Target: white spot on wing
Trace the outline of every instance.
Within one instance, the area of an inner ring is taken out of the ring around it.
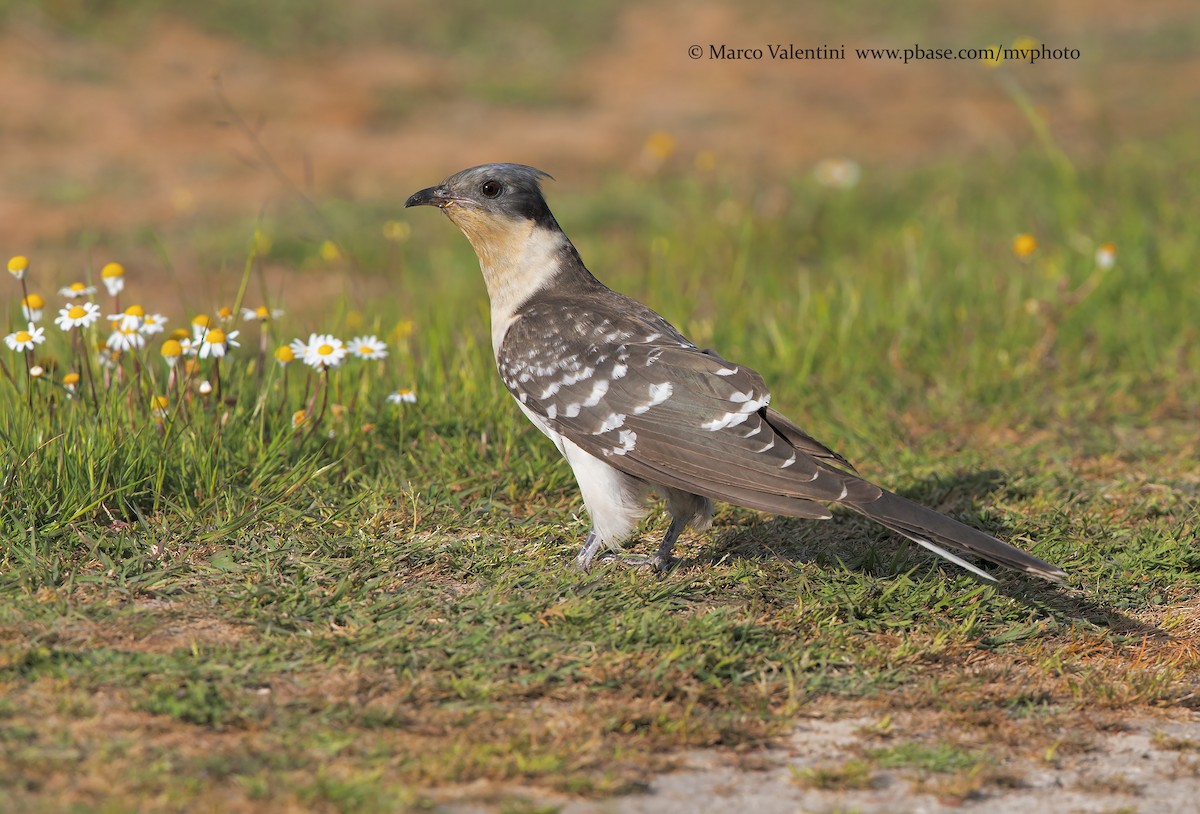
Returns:
[[[601,379],[595,382],[592,390],[588,397],[583,403],[583,407],[592,407],[596,405],[607,392],[609,388],[609,381]]]
[[[748,419],[748,414],[739,412],[729,412],[718,418],[716,418],[701,425],[703,429],[711,431],[716,431],[741,424]]]
[[[741,407],[741,411],[745,413],[754,413],[761,409],[769,403],[770,399],[770,395],[768,394],[760,399],[755,399],[753,398],[748,401]]]
[[[635,407],[633,411],[634,415],[640,415],[646,412],[653,407],[666,401],[673,394],[673,385],[669,382],[663,382],[649,385],[649,395],[650,399],[647,403]]]
[[[625,422],[626,416],[618,413],[612,413],[607,417],[594,434],[601,434],[612,430],[622,426]]]
[[[789,459],[782,464],[781,464],[780,468],[786,468],[791,466],[795,464],[796,460],[796,455],[794,451]]]
[[[715,371],[715,375],[722,376],[729,376],[733,375],[737,373],[739,369],[738,367],[729,368],[723,367]]]

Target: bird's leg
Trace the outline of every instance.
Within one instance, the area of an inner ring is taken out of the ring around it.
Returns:
[[[673,517],[666,534],[652,560],[652,564],[658,572],[664,574],[669,571],[678,563],[678,559],[673,556],[672,551],[674,545],[686,525],[686,521]]]
[[[622,563],[631,567],[652,567],[659,575],[664,575],[678,563],[678,559],[673,556],[671,552],[676,541],[687,524],[685,520],[673,518],[669,528],[655,555],[649,558],[641,555],[628,555],[620,558]]]
[[[594,559],[600,547],[602,541],[599,535],[592,528],[587,536],[582,548],[576,558],[576,565],[580,570],[585,572],[589,570]]]

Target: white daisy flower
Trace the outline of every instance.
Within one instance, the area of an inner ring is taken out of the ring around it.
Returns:
[[[395,390],[386,397],[387,402],[392,404],[411,403],[417,403],[417,398],[414,390],[409,388]]]
[[[63,331],[68,331],[74,328],[88,328],[100,318],[101,310],[99,306],[91,302],[87,302],[83,304],[61,308],[58,316],[54,321]]]
[[[118,366],[120,357],[119,353],[111,350],[106,347],[98,351],[97,359],[98,363],[102,368],[113,369]]]
[[[103,267],[101,271],[101,278],[110,296],[116,296],[124,289],[125,283],[125,269],[121,264],[114,262],[110,262]]]
[[[4,340],[10,349],[17,351],[22,351],[33,350],[35,346],[45,342],[44,329],[31,324],[28,329],[14,332],[6,336]]]
[[[22,299],[22,311],[26,319],[30,323],[36,323],[42,320],[44,306],[45,304],[43,299],[38,293],[31,293],[26,297]]]
[[[203,380],[198,385],[198,392],[202,395],[209,395],[213,390],[213,385],[207,380]]]
[[[59,289],[58,294],[69,299],[75,299],[89,296],[97,291],[94,286],[86,286],[81,282],[74,282],[67,286]]]
[[[215,327],[211,318],[207,315],[203,314],[199,314],[193,318],[191,323],[193,339],[194,343],[199,343],[203,341],[204,337],[211,327]]]
[[[8,262],[7,267],[10,274],[19,281],[24,279],[28,270],[29,262],[27,258],[23,256],[13,256]]]
[[[113,352],[118,352],[141,349],[145,344],[145,337],[135,328],[116,326],[104,345]]]
[[[314,333],[310,335],[305,351],[304,362],[315,369],[326,369],[338,366],[344,359],[347,354],[347,349],[341,340],[331,335],[319,335]]]
[[[237,335],[236,331],[229,335],[220,329],[215,328],[207,331],[199,345],[198,358],[221,358],[225,356],[230,345],[237,346],[237,342],[232,342],[232,338]]]
[[[169,367],[174,367],[184,352],[180,341],[173,339],[168,339],[163,344],[160,350],[162,356]]]
[[[1115,243],[1107,242],[1100,245],[1095,252],[1095,262],[1097,266],[1103,270],[1111,269],[1115,264],[1117,256],[1117,251]]]
[[[139,305],[130,305],[123,313],[115,315],[111,315],[107,318],[114,324],[114,330],[139,330],[145,319],[145,313],[143,308]]]
[[[356,337],[349,342],[349,352],[355,357],[366,360],[376,360],[385,358],[388,354],[386,344],[373,335]]]
[[[146,335],[151,335],[163,332],[168,321],[165,315],[155,313],[145,315],[142,323],[139,328],[140,332]]]
[[[242,320],[265,322],[276,319],[284,315],[284,311],[280,309],[270,309],[265,306],[261,306],[255,309],[242,307]]]

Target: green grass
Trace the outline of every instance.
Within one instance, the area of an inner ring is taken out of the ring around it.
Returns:
[[[1196,336],[1196,158],[1183,142],[1125,146],[1068,179],[1039,155],[901,172],[867,169],[861,186],[844,193],[817,188],[807,177],[774,180],[777,190],[724,178],[613,179],[587,192],[551,185],[550,202],[594,273],[653,305],[696,339],[760,370],[773,386],[773,402],[888,486],[1009,538],[1071,572],[1063,589],[1012,576],[989,588],[853,516],[813,524],[722,508],[713,535],[684,540],[685,566],[663,579],[614,566],[579,575],[569,565],[587,526],[568,469],[511,404],[492,370],[481,281],[467,243],[435,212],[397,213],[395,202],[321,203],[323,215],[354,256],[347,297],[323,326],[286,316],[286,338],[322,326],[348,337],[354,310],[383,334],[406,318],[417,326],[340,417],[328,412],[318,431],[292,431],[289,415],[303,404],[301,375],[285,393],[275,372],[260,380],[252,330],[226,380],[233,403],[176,410],[161,429],[140,410],[145,395],[129,377],[99,408],[39,385],[30,411],[18,356],[4,357],[17,381],[0,381],[0,784],[18,810],[182,809],[213,798],[245,808],[371,811],[426,806],[453,787],[481,779],[581,796],[635,789],[679,749],[717,744],[755,748],[788,731],[798,714],[848,704],[914,710],[1020,729],[1036,751],[1053,743],[1048,720],[1194,704],[1198,663],[1194,597],[1200,585],[1195,434],[1200,358]],[[319,254],[311,219],[283,210],[262,226],[276,238],[266,261],[304,272]],[[193,238],[215,267],[240,268],[252,226],[222,225],[205,234],[156,235],[167,251]],[[872,764],[957,772],[985,748],[908,746],[872,752]],[[381,402],[389,388],[414,383],[421,401],[400,411]],[[1117,266],[1098,274],[1092,252],[1104,240],[1119,246]],[[1040,249],[1025,262],[1011,255],[1015,233],[1035,233]],[[408,240],[389,244],[380,227],[393,218],[412,224]],[[819,785],[867,782],[869,770],[809,779]],[[340,401],[348,407],[358,379],[349,370]]]

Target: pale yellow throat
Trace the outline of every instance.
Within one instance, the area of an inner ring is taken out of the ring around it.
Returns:
[[[442,209],[465,235],[477,254],[491,303],[493,345],[496,350],[518,307],[534,293],[544,287],[557,271],[559,254],[567,238],[560,231],[542,228],[527,218],[509,218],[481,211],[471,206],[451,203]]]

